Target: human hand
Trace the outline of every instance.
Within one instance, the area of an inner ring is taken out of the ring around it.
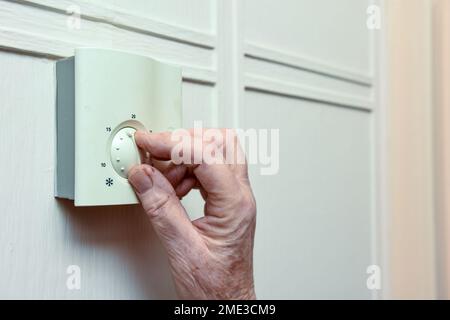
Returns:
[[[172,163],[161,171],[155,167],[145,164],[136,166],[130,170],[128,178],[153,226],[168,254],[172,274],[177,292],[181,299],[255,299],[253,275],[253,248],[256,218],[256,205],[249,181],[246,163],[220,164],[209,164],[203,160],[196,164],[185,163],[178,165]],[[153,159],[164,160],[171,160],[172,150],[178,142],[171,140],[171,133],[150,133],[138,130],[135,135],[135,141],[141,149],[150,153]],[[180,200],[193,189],[199,189],[205,202],[203,217],[191,222]],[[234,135],[232,143],[205,142],[191,130],[188,134],[192,140],[192,156],[201,154],[198,146],[205,147],[211,143],[225,150],[231,147],[239,153],[243,153],[237,139]]]

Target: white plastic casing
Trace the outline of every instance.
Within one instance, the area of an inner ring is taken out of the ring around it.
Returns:
[[[56,196],[73,199],[76,206],[131,204],[139,202],[126,177],[129,169],[135,164],[140,162],[139,152],[134,142],[134,135],[130,134],[137,130],[151,130],[155,132],[173,130],[181,126],[181,68],[161,63],[146,57],[116,51],[86,48],[76,50],[75,57],[57,63],[58,100],[58,129],[57,171]],[[70,161],[68,157],[71,134],[63,130],[70,130],[70,93],[70,63],[73,65],[74,127],[74,166],[67,165]],[[69,183],[73,183],[73,195],[70,191]],[[73,169],[73,182],[70,173]]]

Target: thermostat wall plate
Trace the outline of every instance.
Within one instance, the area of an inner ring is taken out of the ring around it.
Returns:
[[[138,203],[138,200],[127,179],[128,170],[133,166],[140,163],[145,157],[134,142],[135,130],[168,131],[181,127],[181,68],[165,64],[146,57],[111,50],[86,48],[76,50],[74,57],[59,61],[56,65],[57,93],[57,163],[55,192],[57,197],[73,199],[76,206],[113,205]]]

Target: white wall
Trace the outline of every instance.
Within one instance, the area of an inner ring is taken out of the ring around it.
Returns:
[[[185,126],[191,126],[194,120],[202,120],[209,126],[233,126],[280,129],[280,174],[263,178],[256,165],[251,167],[252,181],[258,204],[258,221],[255,249],[255,271],[257,295],[261,298],[370,298],[373,293],[366,288],[366,266],[378,262],[376,195],[377,156],[376,151],[377,80],[373,72],[375,60],[373,46],[374,36],[366,27],[366,0],[304,0],[264,1],[248,0],[134,1],[83,1],[29,0],[20,2],[0,0],[0,142],[1,154],[0,221],[0,298],[162,298],[175,297],[164,257],[152,231],[139,207],[74,208],[71,202],[53,199],[55,93],[54,60],[71,55],[76,46],[96,46],[130,51],[181,65],[183,69],[183,105]],[[65,286],[67,265],[78,264],[82,271],[82,290],[69,292]],[[68,30],[65,10],[70,4],[79,5],[83,17],[80,30]],[[202,205],[197,194],[184,201],[193,218],[201,215]]]
[[[372,212],[372,197],[375,191],[372,168],[374,163],[372,128],[374,106],[371,100],[373,92],[373,54],[370,34],[366,24],[368,1],[285,1],[281,2],[249,0],[244,4],[244,84],[246,89],[242,106],[241,124],[247,128],[280,128],[280,171],[278,175],[266,177],[259,175],[259,166],[251,167],[252,179],[259,207],[256,247],[256,284],[262,298],[369,298],[371,293],[366,286],[366,267],[379,262],[374,260]],[[283,290],[273,290],[280,285]]]

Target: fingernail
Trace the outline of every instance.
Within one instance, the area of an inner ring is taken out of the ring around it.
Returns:
[[[153,184],[153,183],[149,175],[145,169],[147,168],[138,167],[140,168],[133,170],[132,171],[128,178],[129,181],[138,193],[144,193],[151,188],[152,188]]]
[[[134,133],[135,137],[140,136],[144,133],[142,132],[144,131],[138,130]]]
[[[152,133],[151,131],[137,130],[134,135],[140,139],[143,139]]]
[[[143,132],[142,132],[138,130],[134,134],[134,138],[137,145],[140,146],[142,141],[141,140],[143,136]]]

